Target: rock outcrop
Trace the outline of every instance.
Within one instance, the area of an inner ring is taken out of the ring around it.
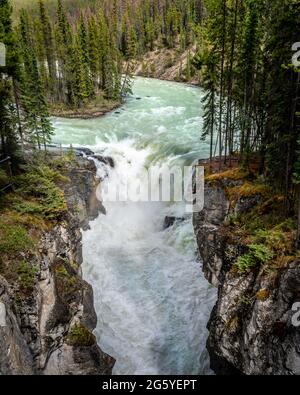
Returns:
[[[242,213],[246,213],[259,203],[261,196],[253,196],[249,198],[240,198],[233,207],[230,203],[226,193],[228,187],[239,184],[239,181],[225,179],[205,185],[205,206],[202,212],[194,214],[194,225],[205,276],[209,282],[218,288],[218,299],[211,316],[209,324],[209,337],[207,345],[210,353],[212,369],[218,374],[277,375],[300,375],[300,329],[293,325],[292,320],[293,314],[292,307],[294,303],[300,301],[300,262],[296,260],[289,263],[284,267],[269,272],[263,267],[258,267],[243,274],[233,270],[233,266],[239,256],[245,252],[245,243],[240,239],[238,233],[232,234],[227,226],[229,219]]]
[[[174,47],[176,48],[170,49],[162,48],[147,52],[141,61],[137,61],[134,74],[138,76],[149,77],[169,81],[185,82],[196,85],[199,85],[199,77],[197,74],[188,81],[186,71],[189,57],[192,59],[196,52],[196,46],[192,46],[183,52],[179,51],[179,46]]]
[[[82,279],[81,267],[82,261],[81,228],[86,229],[90,220],[95,219],[103,208],[101,204],[96,197],[96,189],[99,182],[96,178],[96,168],[94,162],[80,157],[68,175],[70,182],[63,186],[68,207],[68,212],[54,228],[43,233],[35,259],[35,266],[37,270],[37,279],[32,293],[21,301],[16,299],[13,287],[0,277],[0,374],[25,374],[94,375],[111,374],[114,360],[101,351],[92,332],[96,325],[97,319],[93,305],[93,292],[91,286]]]
[[[15,311],[14,301],[10,292],[8,283],[0,276],[0,370],[1,374],[14,375],[28,375],[33,374],[33,358],[25,338],[20,329],[20,320]]]

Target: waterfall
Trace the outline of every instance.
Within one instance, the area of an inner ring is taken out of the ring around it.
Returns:
[[[208,355],[206,349],[207,323],[217,292],[209,286],[202,273],[193,230],[191,215],[186,214],[182,203],[153,202],[143,203],[105,201],[106,215],[101,215],[91,223],[91,229],[83,233],[84,277],[93,287],[98,321],[96,335],[102,349],[117,360],[113,374],[210,374]],[[192,163],[195,159],[207,156],[208,145],[200,141],[201,119],[199,112],[202,90],[178,84],[138,78],[134,87],[134,94],[140,96],[142,100],[131,99],[117,114],[111,114],[101,119],[84,121],[54,119],[57,141],[88,146],[95,152],[114,159],[115,168],[100,164],[98,170],[102,183],[102,188],[118,186],[126,179],[135,181],[142,177],[144,168],[152,165],[163,166],[174,164],[181,166]],[[164,230],[165,216],[182,217],[172,226]]]

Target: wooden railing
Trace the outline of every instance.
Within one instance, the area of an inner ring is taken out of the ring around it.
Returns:
[[[60,155],[63,156],[68,152],[73,149],[72,145],[70,143],[70,146],[62,146],[62,144],[60,143],[52,142],[47,144],[46,145],[46,146],[41,146],[40,151],[44,151],[46,147],[46,151],[49,152],[55,153],[55,152]]]

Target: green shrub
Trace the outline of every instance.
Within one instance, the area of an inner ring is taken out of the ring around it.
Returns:
[[[249,270],[257,265],[257,262],[251,254],[246,254],[244,255],[239,257],[235,265],[238,269],[239,272],[242,273],[248,272]]]
[[[94,335],[84,326],[81,324],[75,324],[70,330],[66,340],[69,345],[76,347],[88,347],[93,345],[96,343],[96,339]]]
[[[34,245],[33,240],[29,236],[26,228],[20,225],[13,225],[2,219],[0,219],[0,251],[1,255],[4,254],[19,253],[31,249]]]
[[[70,273],[69,272],[64,266],[60,265],[61,266],[56,267],[55,271],[57,283],[58,290],[61,296],[66,297],[64,298],[71,296],[76,292],[79,290],[79,281],[76,276]]]
[[[254,238],[257,242],[262,243],[275,252],[279,255],[289,254],[293,251],[294,245],[294,233],[292,229],[287,230],[280,225],[279,225],[274,228],[270,230],[257,230],[254,235]]]
[[[25,290],[26,291],[31,291],[33,288],[36,280],[37,268],[26,261],[22,261],[19,266],[17,270],[17,273],[19,277],[19,282],[21,289]]]
[[[17,177],[16,178],[16,191],[18,195],[13,203],[13,209],[21,213],[38,215],[48,219],[56,219],[67,209],[63,191],[56,185],[59,182],[66,182],[67,179],[61,175],[58,171],[52,169],[48,166],[43,164],[39,166],[27,166],[25,169],[25,173]]]
[[[243,273],[248,272],[253,268],[259,266],[257,265],[262,265],[268,262],[273,258],[273,254],[271,250],[269,248],[262,244],[253,244],[249,245],[249,252],[239,257],[235,264],[239,272]]]
[[[43,219],[39,217],[34,215],[21,213],[15,210],[8,209],[4,210],[3,209],[2,219],[7,223],[9,223],[22,226],[28,230],[28,229],[33,230],[43,231],[49,229],[46,223]],[[16,199],[7,199],[6,202],[9,206],[11,208]],[[34,236],[37,236],[36,232]]]
[[[74,148],[70,148],[67,152],[65,156],[66,160],[66,161],[71,163],[75,161],[76,157],[76,154]]]
[[[62,155],[64,156],[55,157],[57,158],[53,159],[49,165],[51,168],[55,169],[60,172],[63,171],[63,172],[68,170],[72,165],[76,165],[76,153],[74,149],[70,148],[67,152]]]

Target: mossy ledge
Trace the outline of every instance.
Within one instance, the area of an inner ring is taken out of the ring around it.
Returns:
[[[92,346],[97,343],[96,342],[96,338],[95,337],[84,325],[80,324],[75,324],[70,330],[68,335],[66,339],[66,343],[69,345],[76,347],[88,347]]]

